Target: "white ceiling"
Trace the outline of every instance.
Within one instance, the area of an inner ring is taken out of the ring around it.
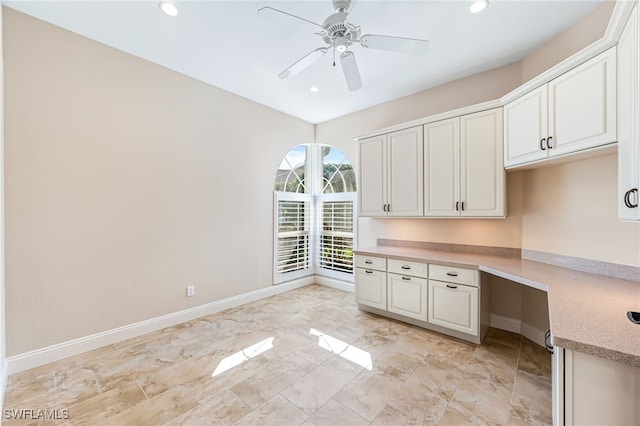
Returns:
[[[318,123],[358,110],[518,60],[596,8],[603,0],[534,1],[520,0],[493,0],[485,11],[475,16],[469,12],[470,0],[427,1],[359,0],[348,17],[350,22],[361,26],[363,35],[367,33],[429,39],[431,43],[430,50],[423,56],[405,55],[353,46],[364,87],[355,92],[348,92],[339,63],[333,68],[331,54],[326,55],[301,73],[287,80],[278,79],[278,74],[304,55],[324,44],[311,25],[294,19],[275,22],[257,16],[257,8],[266,5],[283,10],[320,24],[332,13],[331,0],[266,1],[178,1],[179,15],[173,19],[161,12],[158,1],[25,1],[3,1],[5,5],[121,50],[164,66],[312,123]],[[321,88],[317,94],[308,90],[313,84]]]

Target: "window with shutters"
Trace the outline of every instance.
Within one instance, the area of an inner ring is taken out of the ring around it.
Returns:
[[[283,159],[277,171],[275,184],[274,211],[275,224],[274,229],[274,283],[281,283],[306,276],[320,275],[347,281],[353,281],[353,249],[355,242],[355,223],[356,178],[352,167],[345,155],[333,146],[310,144],[295,146]]]

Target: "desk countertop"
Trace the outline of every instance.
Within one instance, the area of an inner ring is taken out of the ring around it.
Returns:
[[[354,250],[355,254],[410,260],[436,264],[469,267],[547,292],[552,343],[557,346],[609,359],[640,368],[640,326],[629,321],[626,314],[629,310],[640,311],[640,283],[555,266],[514,257],[505,257],[477,254],[472,254],[415,248],[379,245],[372,247]]]

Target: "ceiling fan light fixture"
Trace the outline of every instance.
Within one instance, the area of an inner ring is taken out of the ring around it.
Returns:
[[[342,36],[336,37],[334,42],[334,46],[336,50],[336,52],[341,53],[345,52],[347,49],[347,41],[346,37]]]
[[[487,7],[489,3],[488,0],[474,0],[471,5],[469,9],[471,13],[478,13],[482,11]]]
[[[319,92],[319,90],[320,90],[318,86],[314,85],[309,88],[309,90],[310,92],[315,93]]]
[[[167,1],[163,1],[159,3],[159,6],[164,13],[169,16],[174,17],[178,15],[178,10],[176,6],[171,2]]]

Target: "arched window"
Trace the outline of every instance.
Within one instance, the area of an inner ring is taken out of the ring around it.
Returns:
[[[354,171],[346,156],[334,146],[317,144],[297,145],[290,150],[281,162],[276,174],[275,184],[274,241],[275,258],[274,271],[274,284],[312,275],[320,275],[353,282],[353,249],[355,241],[355,221],[356,179]]]

